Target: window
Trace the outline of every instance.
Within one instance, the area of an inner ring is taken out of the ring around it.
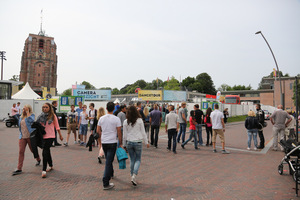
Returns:
[[[40,39],[39,42],[39,49],[43,49],[44,45],[44,40]]]
[[[38,74],[38,77],[40,77],[40,74]]]
[[[290,90],[294,89],[293,88],[293,83],[290,83]]]
[[[39,66],[40,67],[41,67],[40,63]]]

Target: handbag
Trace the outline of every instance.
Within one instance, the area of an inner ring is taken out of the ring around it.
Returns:
[[[93,136],[96,141],[99,137],[99,135],[96,130],[95,132],[94,130],[93,135]]]

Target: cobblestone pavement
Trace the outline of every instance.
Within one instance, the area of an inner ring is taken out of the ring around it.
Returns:
[[[160,137],[157,149],[151,147],[143,149],[141,167],[137,177],[138,187],[133,187],[130,181],[129,160],[127,160],[127,169],[122,170],[118,169],[118,164],[115,158],[114,164],[116,177],[112,181],[116,186],[111,190],[105,192],[102,188],[102,179],[104,164],[98,164],[97,159],[98,151],[95,147],[91,153],[86,148],[70,142],[69,147],[55,147],[51,148],[55,171],[47,173],[45,180],[41,178],[42,166],[36,166],[32,155],[27,146],[22,174],[15,176],[11,176],[12,171],[17,167],[18,155],[18,128],[5,128],[4,123],[0,123],[1,140],[0,145],[1,158],[0,167],[0,200],[13,199],[121,199],[228,199],[276,199],[280,200],[287,199],[295,199],[295,184],[288,172],[288,167],[284,166],[284,175],[278,175],[277,167],[285,153],[279,151],[275,152],[269,150],[272,138],[270,122],[264,130],[267,146],[263,151],[246,150],[247,136],[243,123],[237,123],[227,124],[226,133],[226,147],[232,153],[225,155],[220,153],[220,140],[217,138],[218,152],[212,153],[212,147],[200,147],[200,151],[194,149],[192,143],[187,144],[185,150],[178,146],[176,155],[166,150],[167,138],[164,129],[160,129]],[[203,138],[206,142],[206,134],[204,129]],[[66,139],[66,131],[62,130],[63,135]],[[71,134],[71,142],[73,137]]]

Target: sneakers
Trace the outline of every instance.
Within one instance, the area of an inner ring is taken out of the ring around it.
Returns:
[[[254,147],[254,151],[257,151],[257,149],[258,148]]]
[[[66,145],[64,146],[68,146],[68,143],[66,142],[62,144]]]
[[[82,142],[81,141],[80,146],[84,146],[84,142]]]
[[[134,173],[131,178],[131,181],[134,186],[137,186],[136,177],[136,175]]]
[[[214,151],[212,152],[217,153],[217,150],[215,149],[212,150]]]
[[[250,148],[248,146],[247,149],[248,150],[250,151]]]
[[[40,160],[36,162],[35,166],[39,166],[41,161],[42,160]]]
[[[46,178],[46,171],[42,171],[42,178]]]
[[[223,151],[222,149],[222,154],[230,154],[230,152],[229,152],[224,149]]]
[[[114,187],[114,183],[109,183],[109,185],[107,186],[103,186],[103,190],[108,190],[113,188]]]
[[[76,141],[74,141],[74,144],[78,144],[78,142]]]
[[[102,162],[100,156],[98,156],[98,163],[101,164],[102,164]]]
[[[12,176],[17,175],[22,173],[22,170],[15,169],[17,170],[13,171]]]
[[[185,149],[184,145],[182,143],[181,145],[182,149]]]

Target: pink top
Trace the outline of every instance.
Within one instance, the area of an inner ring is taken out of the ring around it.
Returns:
[[[191,116],[189,120],[190,124],[190,128],[188,129],[192,130],[196,130],[195,124],[193,124],[192,119],[192,118]]]
[[[45,126],[42,122],[41,124],[45,127],[45,130],[46,134],[44,135],[43,136],[44,139],[51,138],[55,138],[55,135],[54,126],[56,130],[60,130],[59,123],[58,125],[58,120],[56,116],[57,115],[54,115],[54,119],[53,122],[49,125],[47,120],[46,124]]]
[[[11,116],[13,116],[17,114],[18,114],[18,109],[13,107],[11,109]]]

